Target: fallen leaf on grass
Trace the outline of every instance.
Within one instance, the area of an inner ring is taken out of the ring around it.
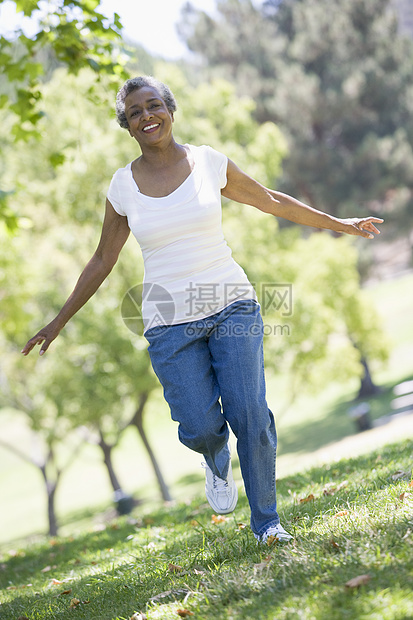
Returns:
[[[21,550],[10,550],[8,553],[9,556],[12,557],[25,557],[25,552]]]
[[[371,579],[370,575],[366,574],[364,574],[356,577],[348,581],[345,585],[345,587],[352,589],[357,588],[368,583]]]
[[[412,488],[413,486],[413,480],[409,483],[409,487]]]
[[[334,518],[336,518],[348,515],[350,513],[346,510],[344,510],[339,512],[334,515]]]
[[[172,563],[169,563],[168,568],[169,571],[171,572],[178,573],[183,571],[183,567],[179,565],[176,565]]]
[[[21,616],[16,620],[28,620],[30,619],[26,616]]]
[[[330,543],[334,548],[339,549],[340,549],[340,547],[338,543],[333,539],[331,539]]]
[[[399,480],[403,478],[409,478],[411,477],[411,473],[403,470],[398,470],[391,475],[392,480],[395,481]]]
[[[163,592],[160,593],[150,598],[150,602],[158,602],[163,600],[172,596],[178,597],[182,599],[188,594],[189,590],[185,589],[178,589],[174,590],[170,590]]]
[[[247,528],[247,525],[241,522],[242,523],[238,523],[237,526],[239,530],[243,530],[243,529]]]
[[[70,609],[74,609],[81,605],[89,604],[90,602],[89,600],[85,601],[80,601],[80,600],[76,598],[72,598],[71,601],[69,608]]]
[[[211,518],[212,523],[216,524],[221,523],[227,521],[228,518],[223,515],[217,515],[213,514]]]
[[[191,520],[189,524],[191,527],[195,527],[199,525],[199,522],[195,520]]]
[[[57,595],[60,596],[69,595],[72,591],[72,589],[68,589],[68,590],[63,591]]]
[[[186,609],[178,609],[176,613],[181,617],[185,618],[185,617],[194,615],[193,612],[190,611]]]
[[[402,502],[406,499],[410,499],[410,493],[408,492],[404,492],[400,495],[399,496],[399,500],[403,501]]]
[[[254,575],[262,573],[262,571],[268,568],[272,558],[270,555],[269,557],[264,559],[264,561],[258,564],[254,564],[253,569],[254,567]]]
[[[328,496],[333,495],[338,492],[344,488],[348,485],[348,481],[346,480],[336,486],[334,486],[327,484],[323,490],[323,494],[324,496]]]
[[[304,498],[300,499],[299,502],[301,503],[305,503],[309,502],[314,501],[315,498],[313,494],[311,494]]]

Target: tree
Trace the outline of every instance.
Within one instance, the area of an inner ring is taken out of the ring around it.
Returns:
[[[90,302],[88,310],[79,315],[71,330],[71,343],[66,344],[64,361],[55,363],[51,380],[57,387],[64,383],[70,409],[66,414],[73,428],[84,426],[91,430],[86,436],[102,450],[103,459],[115,495],[124,495],[124,489],[115,470],[112,455],[124,431],[131,425],[136,428],[153,468],[162,499],[167,502],[172,499],[153,448],[144,430],[144,411],[152,392],[158,388],[158,383],[152,369],[142,338],[132,333],[122,324],[120,316],[113,317],[114,288],[119,295],[125,283],[122,277],[118,277],[116,284],[112,283],[110,292],[106,291]]]
[[[69,72],[76,74],[84,67],[89,67],[98,74],[105,73],[111,77],[112,84],[125,74],[116,44],[119,40],[122,25],[116,12],[111,21],[98,11],[100,0],[59,0],[51,5],[34,0],[15,0],[16,10],[38,22],[37,32],[30,38],[25,35],[21,27],[16,30],[12,39],[0,36],[0,48],[2,72],[6,79],[6,88],[0,99],[1,106],[10,108],[18,117],[12,127],[12,134],[18,139],[24,139],[33,134],[33,129],[44,113],[38,108],[42,95],[40,86],[46,71],[53,67],[50,59],[45,67],[41,62],[43,53],[52,53],[54,65],[66,66]]]
[[[0,440],[0,446],[12,452],[20,458],[37,468],[41,474],[47,498],[48,535],[53,536],[58,535],[58,521],[56,511],[56,494],[63,474],[71,465],[85,442],[74,433],[66,417],[66,406],[68,394],[63,383],[57,394],[49,380],[51,365],[50,361],[43,366],[41,372],[27,372],[27,365],[21,364],[22,360],[13,355],[8,354],[8,345],[2,340],[2,349],[5,353],[0,378],[2,389],[0,407],[6,406],[15,410],[17,415],[23,415],[30,430],[32,449],[27,450],[19,446],[8,444],[5,440]]]
[[[33,18],[33,24],[37,19],[38,27],[33,36],[27,37],[20,26],[11,39],[0,35],[0,73],[3,77],[3,84],[0,90],[0,108],[12,111],[10,133],[14,140],[27,140],[31,137],[41,138],[38,123],[45,113],[41,106],[42,94],[41,84],[49,78],[56,66],[65,66],[70,73],[77,74],[83,67],[90,67],[98,78],[103,74],[109,77],[106,82],[112,90],[117,86],[119,79],[126,78],[124,67],[125,56],[120,53],[120,32],[122,27],[119,17],[115,12],[112,22],[99,12],[99,0],[59,0],[50,4],[34,0],[15,0],[16,9],[23,12],[25,16]],[[14,188],[8,191],[0,188],[0,217],[11,232],[15,231],[18,223],[18,218],[8,205],[8,199]],[[58,164],[63,156],[56,151],[53,163]],[[90,83],[90,96],[95,92],[93,82]]]
[[[187,6],[181,27],[182,36],[203,61],[207,74],[229,75],[236,85],[239,94],[249,94],[257,103],[255,115],[260,122],[275,121],[288,139],[289,151],[283,163],[282,188],[317,208],[342,217],[372,212],[386,216],[386,238],[409,234],[413,224],[413,74],[412,69],[413,41],[398,35],[397,20],[389,0],[268,0],[259,8],[249,0],[221,0],[216,18]]]

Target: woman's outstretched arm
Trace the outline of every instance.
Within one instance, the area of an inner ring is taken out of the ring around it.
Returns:
[[[384,222],[381,218],[372,217],[343,219],[334,217],[307,205],[288,195],[268,189],[250,177],[229,159],[227,173],[227,184],[222,191],[223,196],[241,203],[251,205],[264,212],[286,219],[295,223],[322,229],[327,229],[342,233],[362,236],[366,238],[374,238],[374,233],[381,234],[374,224]]]
[[[130,232],[126,218],[117,214],[107,199],[105,215],[100,241],[95,253],[81,274],[73,291],[56,317],[27,342],[22,351],[23,355],[28,355],[35,345],[41,345],[40,355],[43,355],[51,343],[58,335],[64,326],[83,305],[90,299],[110,273],[118,258],[119,254],[127,239]]]

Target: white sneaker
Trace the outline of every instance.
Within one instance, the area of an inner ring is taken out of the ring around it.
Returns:
[[[205,470],[206,476],[205,489],[206,497],[210,505],[217,514],[227,514],[233,511],[236,506],[238,498],[238,493],[237,488],[233,479],[231,464],[230,462],[227,476],[227,480],[223,480],[213,473],[207,463],[202,463],[202,466]]]
[[[286,542],[294,538],[279,524],[278,524],[267,529],[261,536],[254,534],[255,538],[261,543],[271,544],[273,541]]]

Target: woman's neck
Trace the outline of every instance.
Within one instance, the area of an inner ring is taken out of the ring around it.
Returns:
[[[156,168],[163,168],[172,166],[185,157],[187,152],[184,146],[179,144],[172,138],[172,139],[167,146],[155,146],[141,145],[141,150],[142,154],[139,160],[139,164],[145,167]]]

